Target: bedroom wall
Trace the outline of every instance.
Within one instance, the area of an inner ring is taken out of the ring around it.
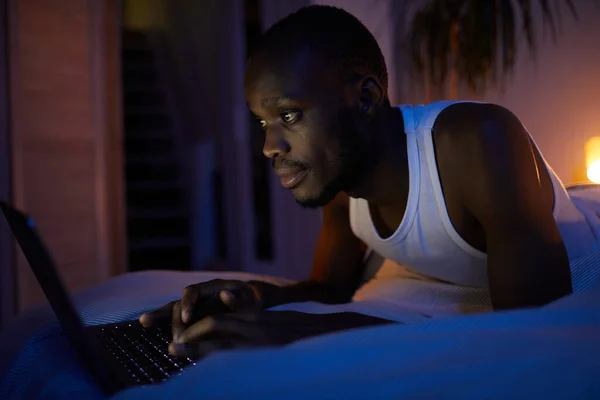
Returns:
[[[524,51],[520,52],[514,75],[504,93],[498,90],[489,91],[483,98],[487,101],[494,102],[509,108],[519,116],[531,133],[547,160],[565,184],[585,179],[584,143],[590,137],[600,135],[600,4],[590,1],[576,1],[580,21],[576,21],[564,11],[562,33],[559,37],[557,45],[553,45],[551,40],[540,46],[537,63],[535,65]]]
[[[44,0],[28,1],[8,0],[8,7],[12,136],[11,140],[13,196],[14,204],[34,217],[42,234],[58,265],[67,287],[73,292],[100,282],[125,269],[122,248],[124,231],[121,224],[121,170],[120,109],[118,43],[118,0]],[[19,250],[16,274],[16,300],[19,311],[38,302],[44,297]]]

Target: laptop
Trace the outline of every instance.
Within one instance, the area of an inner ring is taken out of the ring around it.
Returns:
[[[181,374],[187,366],[194,364],[196,359],[185,357],[174,357],[168,354],[168,344],[172,341],[171,326],[167,325],[146,329],[137,320],[120,323],[91,326],[84,326],[68,293],[59,275],[54,262],[35,226],[33,218],[0,201],[0,206],[11,229],[67,337],[95,380],[106,394],[110,395],[129,387],[139,385],[146,385],[163,382],[173,376]]]

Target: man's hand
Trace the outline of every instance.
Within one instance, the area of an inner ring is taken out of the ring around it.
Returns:
[[[217,279],[188,286],[184,289],[181,301],[174,301],[156,310],[143,314],[140,318],[140,323],[145,327],[150,327],[162,323],[167,323],[176,318],[184,324],[190,324],[210,315],[243,311],[258,310],[263,308],[266,293],[277,290],[277,286],[268,283],[252,281],[248,282],[233,280],[225,280]],[[175,316],[174,312],[180,315]]]
[[[174,305],[172,325],[174,334],[174,341],[169,347],[169,352],[174,355],[192,357],[203,356],[213,351],[231,348],[240,348],[260,346],[279,346],[304,338],[342,330],[368,326],[380,325],[393,322],[387,320],[349,312],[329,314],[309,314],[292,311],[250,311],[210,316],[188,326],[179,318],[181,305],[177,301]]]

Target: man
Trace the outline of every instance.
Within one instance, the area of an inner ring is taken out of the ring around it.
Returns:
[[[380,324],[388,321],[350,313],[322,315],[257,311],[281,304],[307,301],[342,303],[350,301],[361,280],[365,247],[424,275],[458,285],[489,288],[493,307],[497,310],[541,306],[571,293],[569,259],[561,233],[571,217],[578,214],[557,177],[547,165],[524,127],[510,111],[495,105],[470,102],[443,102],[421,107],[391,107],[387,94],[387,73],[384,59],[375,39],[357,19],[341,9],[311,5],[281,20],[264,35],[262,43],[248,62],[245,77],[246,102],[265,131],[264,155],[272,160],[275,172],[301,205],[308,207],[323,207],[323,224],[316,248],[311,280],[283,288],[265,283],[218,280],[185,287],[182,299],[140,318],[146,327],[165,317],[172,318],[174,339],[171,351],[177,354],[194,354],[239,344],[263,344],[284,343],[304,336],[361,326]],[[582,247],[592,239],[585,231],[576,240]],[[218,334],[218,341],[198,341]]]

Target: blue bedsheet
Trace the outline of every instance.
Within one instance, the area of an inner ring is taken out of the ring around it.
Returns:
[[[454,317],[445,317],[399,325],[355,330],[304,340],[283,348],[223,352],[204,359],[181,376],[156,386],[129,389],[117,395],[115,399],[160,398],[197,398],[208,399],[227,398],[354,399],[399,398],[474,399],[491,398],[600,399],[600,289],[591,288],[539,309]],[[85,372],[47,308],[43,307],[25,314],[12,330],[2,335],[0,372],[4,376],[0,382],[0,398],[23,399],[104,398]],[[159,273],[127,275],[78,296],[77,301],[88,325],[136,318],[141,311],[153,308],[179,296],[180,290],[190,278],[187,274],[170,274],[168,281]],[[332,312],[331,308],[324,306],[321,312]]]

